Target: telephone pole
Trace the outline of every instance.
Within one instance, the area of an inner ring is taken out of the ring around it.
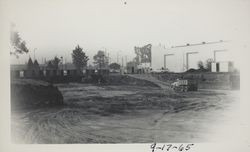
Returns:
[[[34,62],[35,60],[35,52],[37,48],[34,48],[33,53],[34,51]]]
[[[123,55],[122,58],[122,68],[124,64],[123,63]]]
[[[117,64],[120,64],[118,63],[119,59],[119,52],[117,52]]]
[[[127,67],[127,56],[125,56],[125,64],[126,62],[125,66]]]

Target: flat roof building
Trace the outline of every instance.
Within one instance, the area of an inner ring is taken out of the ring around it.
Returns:
[[[219,40],[221,41],[208,42],[204,42],[192,44],[189,44],[174,46],[167,48],[166,48],[162,46],[152,46],[152,69],[154,70],[164,68],[170,70],[168,71],[177,72],[184,72],[191,68],[196,69],[198,69],[198,64],[196,64],[200,61],[204,62],[208,59],[211,59],[212,61],[219,62],[223,62],[232,61],[232,56],[231,58],[230,53],[233,49],[232,44],[230,41],[225,41]]]

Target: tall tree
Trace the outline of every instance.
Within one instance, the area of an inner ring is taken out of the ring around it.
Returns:
[[[205,65],[207,66],[205,67],[207,71],[211,71],[213,59],[212,58],[208,58],[210,59],[207,59]]]
[[[48,61],[47,64],[47,68],[52,69],[58,70],[57,69],[59,68],[59,64],[61,60],[56,56],[55,55],[54,59]]]
[[[35,69],[39,69],[40,68],[39,65],[38,61],[36,59],[33,64],[33,65]]]
[[[58,70],[57,69],[59,68],[59,64],[61,60],[60,60],[56,55],[52,61],[52,65],[53,63],[54,69]]]
[[[77,45],[74,50],[73,49],[71,56],[72,54],[72,57],[73,63],[78,70],[82,70],[83,68],[87,66],[87,63],[89,59],[88,56],[87,57],[84,51],[83,53],[83,49],[78,45]]]
[[[95,65],[99,68],[107,68],[108,66],[108,58],[105,54],[104,51],[99,50],[95,56],[93,57]]]
[[[28,53],[29,51],[27,47],[26,46],[26,42],[24,40],[23,41],[19,35],[19,33],[17,31],[11,30],[10,37],[11,45],[13,46],[13,50],[11,50],[10,54],[13,55],[14,55],[18,58],[20,56],[17,56],[24,53]]]
[[[34,65],[32,59],[30,57],[27,64],[27,68],[29,69],[33,69]]]
[[[137,61],[135,62],[142,63],[150,63],[151,61],[151,51],[152,45],[150,44],[148,44],[142,47],[134,47],[135,52],[136,56],[135,60]]]
[[[112,63],[109,65],[110,69],[119,70],[120,68],[120,64],[116,63]]]

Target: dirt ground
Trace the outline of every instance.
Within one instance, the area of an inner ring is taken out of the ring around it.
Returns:
[[[58,88],[63,94],[65,105],[57,108],[43,108],[31,110],[18,110],[12,112],[12,139],[14,143],[50,143],[54,144],[67,143],[141,143],[164,142],[205,142],[222,140],[219,135],[220,129],[225,127],[232,128],[235,124],[232,120],[237,119],[237,109],[239,109],[239,91],[211,90],[200,90],[197,92],[175,93],[170,94],[157,87],[150,86],[112,85],[101,86],[88,84],[71,83],[69,84],[57,84]],[[223,134],[228,134],[224,129]]]

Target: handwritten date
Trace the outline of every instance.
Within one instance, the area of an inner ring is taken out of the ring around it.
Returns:
[[[182,152],[188,151],[195,145],[193,144],[178,144],[180,145],[176,144],[161,144],[153,143],[150,147],[152,151],[153,152],[158,152],[163,151],[161,152],[165,151],[163,152],[174,151],[180,152],[184,151]]]

